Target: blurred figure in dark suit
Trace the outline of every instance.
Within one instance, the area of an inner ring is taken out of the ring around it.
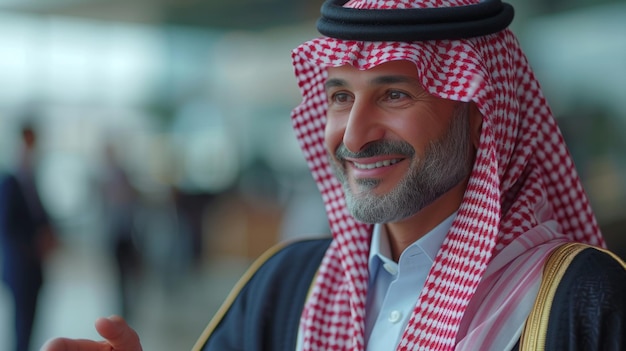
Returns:
[[[24,124],[21,130],[21,142],[17,167],[13,172],[8,172],[0,176],[0,245],[2,264],[2,279],[8,288],[14,305],[15,351],[28,351],[36,313],[38,296],[43,282],[43,262],[45,257],[55,245],[56,241],[52,228],[50,218],[40,198],[35,179],[35,150],[37,139],[37,135],[33,126],[29,124]]]

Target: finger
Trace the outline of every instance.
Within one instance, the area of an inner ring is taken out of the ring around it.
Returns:
[[[138,335],[125,321],[121,316],[112,316],[107,318],[99,318],[95,324],[96,329],[101,336],[106,339],[115,351],[142,351]]]
[[[56,338],[48,341],[42,346],[41,351],[111,351],[111,346],[107,342],[82,339]]]

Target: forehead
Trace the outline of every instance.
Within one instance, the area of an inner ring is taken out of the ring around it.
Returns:
[[[348,64],[336,67],[329,67],[327,70],[327,80],[338,78],[354,80],[361,79],[367,80],[377,76],[403,76],[417,81],[418,78],[416,66],[413,62],[404,60],[396,60],[383,63],[366,70],[361,70]]]

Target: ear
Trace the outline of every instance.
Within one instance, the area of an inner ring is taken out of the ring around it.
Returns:
[[[471,140],[474,147],[477,150],[479,146],[483,117],[475,103],[471,101],[470,105],[469,118],[470,131],[471,135]]]

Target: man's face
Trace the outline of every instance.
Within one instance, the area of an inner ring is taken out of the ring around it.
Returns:
[[[473,159],[468,118],[469,105],[435,97],[427,93],[418,82],[415,65],[407,61],[391,61],[366,71],[360,71],[350,66],[329,68],[326,89],[328,100],[327,123],[325,133],[326,146],[334,172],[343,185],[349,210],[357,220],[368,223],[382,223],[398,221],[413,215],[431,203],[467,177],[471,170]]]

